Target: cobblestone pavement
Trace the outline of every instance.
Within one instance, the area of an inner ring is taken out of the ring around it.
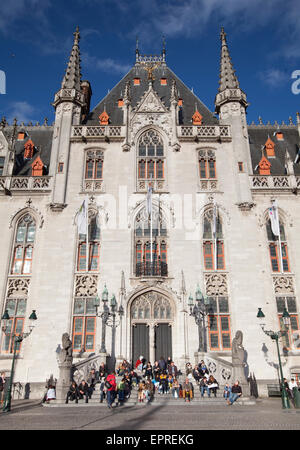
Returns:
[[[179,404],[178,407],[163,405],[139,405],[114,408],[110,410],[105,407],[88,407],[81,405],[56,408],[50,407],[44,407],[36,402],[14,402],[11,413],[0,413],[0,430],[116,430],[166,430],[170,431],[187,430],[300,430],[300,409],[282,410],[281,399],[265,399],[258,402],[255,406],[228,405],[214,405],[207,403],[202,406],[190,404]]]

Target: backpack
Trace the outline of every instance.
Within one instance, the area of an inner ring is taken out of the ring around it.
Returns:
[[[105,387],[108,389],[112,388],[112,384],[108,381],[105,381]]]

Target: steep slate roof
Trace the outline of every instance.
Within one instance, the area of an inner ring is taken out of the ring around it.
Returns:
[[[164,63],[159,67],[153,70],[154,79],[153,84],[153,88],[165,106],[169,109],[172,82],[173,78],[175,80],[179,98],[183,99],[183,106],[179,108],[179,125],[192,125],[192,117],[195,112],[195,106],[203,117],[202,125],[211,125],[218,124],[218,119],[214,115],[201,101]],[[118,107],[118,100],[124,97],[126,83],[130,80],[130,88],[131,104],[133,108],[137,105],[144,93],[148,90],[149,84],[147,71],[141,65],[136,64],[124,77],[90,113],[86,122],[87,125],[99,125],[99,116],[105,109],[110,118],[109,125],[123,125],[123,109]],[[140,85],[133,85],[133,78],[140,78]],[[160,82],[160,78],[166,78],[168,84],[162,86]]]
[[[294,162],[300,146],[300,141],[297,126],[292,125],[278,128],[274,126],[267,127],[267,126],[253,126],[249,125],[248,129],[250,148],[251,159],[254,174],[259,174],[258,168],[255,170],[262,157],[262,146],[264,146],[269,136],[275,145],[275,157],[267,157],[271,164],[270,175],[286,175],[285,164],[285,154],[286,149],[293,163]],[[293,165],[295,174],[300,176],[300,163],[294,164]],[[283,140],[278,140],[274,133],[279,131],[283,133]],[[265,151],[264,154],[266,156]]]
[[[19,126],[17,129],[15,145],[15,159],[13,171],[13,176],[31,176],[32,170],[32,164],[39,155],[46,168],[45,175],[49,173],[53,132],[53,126],[39,126],[27,127],[25,126],[21,128]],[[29,160],[24,160],[24,144],[31,139],[33,142],[35,147],[33,157]],[[13,127],[9,126],[3,129],[3,133],[8,140],[11,138]],[[18,133],[24,131],[26,134],[24,140],[18,140],[17,137]]]

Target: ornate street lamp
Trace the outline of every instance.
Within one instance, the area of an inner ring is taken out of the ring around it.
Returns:
[[[194,305],[194,301],[191,293],[188,300],[188,305],[190,308],[190,315],[195,318],[195,322],[198,327],[198,333],[199,339],[198,352],[206,352],[207,350],[205,330],[205,317],[207,316],[210,303],[209,297],[203,295],[200,289],[199,285],[197,285],[197,289],[195,293],[196,302]]]
[[[110,302],[110,308],[108,305],[108,300],[109,294],[105,283],[104,289],[102,293],[102,301],[103,305],[102,310],[99,315],[102,320],[102,335],[100,353],[106,353],[105,341],[106,335],[106,326],[110,326],[112,329],[112,353],[114,353],[114,347],[115,331],[120,322],[117,319],[117,315],[118,313],[120,320],[124,313],[125,312],[121,304],[117,310],[117,303],[114,293],[112,296]],[[94,305],[96,309],[96,314],[98,317],[98,309],[100,306],[100,300],[98,294],[94,301]],[[114,355],[111,356],[114,357]]]
[[[261,308],[258,308],[257,318],[260,320],[260,325],[265,334],[269,336],[271,339],[276,341],[276,344],[279,364],[281,383],[281,389],[282,405],[283,409],[290,409],[290,404],[288,396],[286,389],[284,385],[284,381],[281,360],[279,346],[279,340],[286,332],[289,326],[290,322],[290,315],[285,307],[282,315],[283,323],[285,327],[285,330],[281,330],[276,332],[271,330],[265,330],[265,316]]]
[[[14,370],[15,366],[16,354],[20,347],[20,343],[31,334],[34,328],[37,317],[34,309],[29,317],[29,332],[24,332],[17,334],[9,332],[8,324],[10,317],[6,309],[1,319],[2,325],[2,330],[5,336],[9,336],[12,338],[13,352],[13,356],[11,372],[8,388],[3,408],[3,412],[10,412],[11,408],[12,386],[13,386]]]

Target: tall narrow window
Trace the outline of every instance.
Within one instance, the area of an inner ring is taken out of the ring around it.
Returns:
[[[222,231],[222,226],[220,218],[216,208],[211,208],[204,213],[203,226],[203,250],[204,266],[205,270],[225,270],[224,241]]]
[[[167,265],[167,242],[166,238],[167,234],[167,230],[161,214],[156,207],[153,207],[152,220],[152,242],[151,239],[151,224],[144,208],[138,215],[135,222],[135,234],[134,238],[135,252],[135,271],[137,277],[144,276],[167,276],[168,272]]]
[[[9,353],[14,353],[14,345],[17,345],[16,351],[19,352],[21,347],[21,343],[14,344],[13,335],[17,336],[23,332],[24,323],[26,310],[26,298],[21,299],[11,299],[7,300],[5,308],[8,312],[10,318],[8,322],[6,333],[3,337],[2,344],[2,352]]]
[[[208,319],[209,346],[211,350],[227,350],[231,349],[231,341],[230,318],[228,301],[228,297],[209,297],[210,303]]]
[[[154,130],[147,130],[140,138],[138,144],[138,179],[140,187],[146,188],[148,183],[152,181],[152,185],[155,190],[158,187],[157,182],[159,180],[161,186],[165,178],[165,160],[163,142],[161,136]]]
[[[282,340],[283,348],[284,346],[287,350],[298,349],[300,348],[300,340],[299,323],[299,319],[297,309],[296,298],[293,296],[279,296],[281,297],[276,297],[276,301],[278,317],[279,325],[283,333]],[[283,323],[282,315],[285,308],[290,315],[290,324],[287,329]]]
[[[271,266],[273,272],[279,272],[281,271],[286,272],[290,272],[290,267],[286,239],[284,227],[280,221],[280,240],[279,236],[275,236],[272,231],[271,224],[270,220],[267,221],[266,228],[269,245],[269,251]]]
[[[99,150],[90,150],[92,151],[87,151],[86,156],[86,158],[85,179],[102,179],[103,177],[103,152]]]
[[[210,150],[205,150],[203,149],[198,152],[199,167],[199,171],[200,179],[215,179],[217,178],[216,171],[216,160],[214,151]]]
[[[87,246],[86,235],[79,235],[78,251],[77,264],[77,271],[99,271],[100,259],[100,228],[98,222],[98,216],[95,212],[90,212],[89,216],[88,239],[88,265],[87,262]]]
[[[32,270],[32,261],[34,244],[36,227],[35,221],[33,219],[29,214],[27,214],[18,221],[15,238],[13,257],[11,268],[11,273],[20,275],[27,274],[31,274]]]
[[[95,343],[96,321],[96,309],[94,305],[94,298],[76,298],[74,302],[73,321],[73,348],[74,352],[81,352],[79,351],[90,352],[95,351]]]

